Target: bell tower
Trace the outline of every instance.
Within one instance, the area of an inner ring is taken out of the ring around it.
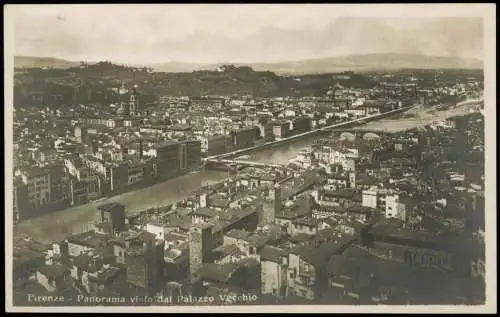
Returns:
[[[129,94],[129,113],[131,116],[135,116],[139,114],[140,111],[139,106],[139,97],[137,91],[137,85],[134,85],[134,86],[133,90],[132,88]]]

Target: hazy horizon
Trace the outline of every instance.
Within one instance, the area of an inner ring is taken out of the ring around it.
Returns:
[[[454,16],[442,17],[434,15],[424,18],[405,13],[405,18],[355,16],[335,5],[246,5],[242,4],[224,5],[137,5],[11,5],[14,22],[14,55],[19,56],[52,57],[73,61],[85,60],[95,62],[103,60],[129,64],[155,64],[173,62],[180,62],[196,64],[239,63],[271,63],[339,56],[380,53],[411,54],[483,59],[483,21],[480,17]]]

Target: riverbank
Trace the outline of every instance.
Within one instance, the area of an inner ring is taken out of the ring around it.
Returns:
[[[127,193],[150,187],[171,179],[175,179],[179,177],[193,172],[193,170],[183,170],[167,177],[158,178],[138,183],[124,188],[118,192],[109,193],[102,196],[95,200],[87,202],[81,205],[71,206],[68,204],[64,206],[54,207],[48,207],[47,210],[35,210],[22,219],[20,224],[36,217],[40,217],[46,215],[56,212],[66,210],[80,206],[84,206],[96,202],[101,202],[114,197]],[[326,134],[329,132],[324,127],[318,129],[297,134],[281,140],[264,143],[261,141],[257,142],[251,147],[238,150],[234,152],[224,153],[220,154],[219,157],[230,157],[236,155],[241,155],[247,152],[255,151],[256,152],[275,147],[283,146],[283,143],[296,142],[303,138],[316,137],[322,134]],[[396,109],[380,114],[375,114],[362,118],[354,119],[348,122],[339,122],[332,125],[337,126],[347,126],[359,123],[365,120],[374,120],[406,111],[413,107],[405,107],[407,108]],[[227,166],[216,167],[212,166],[211,170],[227,172]],[[202,170],[203,166],[200,166],[196,171]]]
[[[50,206],[50,205],[45,206],[36,210],[31,210],[33,211],[20,221],[15,223],[19,224],[29,220],[35,218],[51,214],[55,212],[61,211],[84,206],[94,203],[100,204],[109,199],[115,197],[150,187],[167,181],[176,179],[183,176],[196,172],[197,173],[201,171],[202,167],[197,168],[199,169],[179,172],[176,174],[163,177],[156,178],[148,181],[141,182],[128,186],[119,191],[115,192],[107,193],[101,196],[96,199],[90,200],[84,204],[80,204],[72,205],[68,202],[64,204],[54,205]]]
[[[374,130],[378,130],[393,133],[400,132],[420,127],[426,126],[436,121],[446,120],[447,119],[456,116],[461,116],[470,113],[471,109],[475,109],[477,101],[465,101],[445,110],[427,109],[415,113],[413,117],[397,119],[385,119],[375,122],[369,122],[364,125],[359,127],[359,129]]]
[[[86,231],[97,219],[97,207],[106,203],[114,202],[123,204],[126,208],[127,212],[134,212],[145,209],[163,206],[174,203],[180,200],[187,198],[189,194],[207,184],[213,184],[221,181],[229,174],[225,172],[202,171],[195,174],[189,174],[144,188],[86,204],[54,212],[29,219],[14,225],[14,232],[27,234],[42,242],[49,243],[53,240],[58,240],[62,239],[68,235]]]
[[[422,128],[436,121],[444,120],[451,117],[469,114],[470,107],[474,108],[482,100],[468,100],[459,103],[452,108],[445,110],[432,113],[433,109],[431,108],[426,109],[422,108],[416,113],[416,117],[412,118],[388,119],[383,119],[375,122],[369,122],[355,128],[362,130],[374,130],[385,131],[391,133],[396,133],[401,132],[415,128]],[[290,144],[276,151],[271,151],[259,152],[251,154],[249,160],[251,161],[274,164],[287,164],[288,160],[296,157],[300,151],[310,146],[311,141],[318,137],[311,137]]]

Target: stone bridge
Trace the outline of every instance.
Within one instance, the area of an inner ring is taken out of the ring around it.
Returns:
[[[216,158],[204,158],[202,160],[206,167],[212,167],[218,169],[229,169],[234,166],[237,170],[245,167],[265,167],[280,168],[284,166],[280,165],[267,163],[257,162],[241,160],[236,160]]]
[[[264,144],[254,146],[222,154],[207,157],[204,161],[215,159],[227,159],[254,152],[282,145],[282,144],[295,142],[305,137],[317,135],[322,135],[343,127],[342,131],[349,131],[353,126],[357,126],[366,123],[370,121],[374,121],[392,116],[410,110],[413,106],[393,110],[380,114],[371,115],[366,117],[354,119],[350,121],[335,123],[329,126],[328,126],[298,134],[290,137],[274,141],[268,142]]]
[[[378,130],[374,130],[359,128],[353,128],[349,129],[337,129],[331,130],[331,137],[347,140],[363,139],[366,140],[374,140],[378,139],[382,137],[388,133]]]

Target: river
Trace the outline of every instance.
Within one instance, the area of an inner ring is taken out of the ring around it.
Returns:
[[[15,226],[15,232],[28,234],[37,240],[48,243],[54,240],[59,240],[71,234],[86,231],[89,224],[95,222],[98,216],[97,207],[105,203],[116,202],[124,204],[128,213],[148,208],[167,205],[186,198],[189,194],[197,190],[203,185],[216,183],[228,176],[228,172],[203,170],[198,173],[186,175],[145,188],[125,193],[103,200],[43,215],[23,221]],[[301,149],[309,145],[311,140],[305,139],[294,143],[256,153],[251,156],[251,160],[279,164],[286,164],[290,158],[295,157]]]
[[[88,224],[95,222],[97,215],[97,206],[105,203],[116,202],[123,204],[128,212],[132,212],[157,206],[167,205],[183,199],[203,185],[215,183],[224,179],[228,174],[224,172],[212,171],[202,171],[195,174],[189,174],[145,188],[115,196],[101,201],[79,206],[29,219],[15,226],[15,232],[27,234],[42,242],[49,243],[54,240],[60,240],[71,234],[82,232],[88,230]],[[416,118],[392,120],[388,119],[367,123],[364,127],[371,130],[383,130],[395,132],[419,126],[424,126],[436,120],[442,120],[448,117],[467,113],[467,108],[457,108],[438,112],[432,114],[426,113],[418,114]],[[287,164],[288,160],[298,155],[300,150],[310,145],[311,141],[319,137],[312,136],[308,138],[301,139],[294,143],[287,143],[280,146],[251,154],[249,160],[254,161],[277,164]]]

